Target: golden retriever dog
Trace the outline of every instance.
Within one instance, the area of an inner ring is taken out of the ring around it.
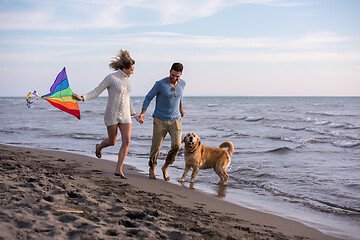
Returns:
[[[220,179],[219,183],[225,184],[229,177],[226,171],[231,161],[230,157],[234,152],[233,142],[227,141],[220,144],[219,148],[214,148],[208,147],[201,145],[201,139],[196,133],[190,132],[182,140],[185,144],[184,154],[185,156],[185,169],[183,174],[179,181],[183,182],[190,168],[193,168],[190,181],[192,183],[199,170],[199,169],[214,168],[214,171],[219,175]],[[226,150],[221,148],[228,148]]]

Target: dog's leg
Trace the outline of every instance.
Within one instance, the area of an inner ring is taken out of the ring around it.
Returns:
[[[184,172],[182,176],[178,181],[181,182],[183,182],[187,174],[191,167],[189,167],[191,166],[186,164],[185,167]]]
[[[214,170],[216,173],[220,178],[219,184],[220,183],[224,182],[223,181],[223,177],[220,168],[219,170],[219,166],[215,166],[214,169]]]
[[[226,183],[226,182],[228,178],[228,176],[226,172],[223,168],[222,166],[216,165],[214,168],[214,170],[218,175],[220,178],[219,184],[223,184]]]
[[[221,182],[222,184],[226,184],[227,180],[228,180],[229,176],[226,171],[227,170],[222,170],[222,175],[223,177]]]
[[[192,184],[194,181],[194,179],[197,174],[199,170],[199,167],[193,167],[193,170],[190,181]]]

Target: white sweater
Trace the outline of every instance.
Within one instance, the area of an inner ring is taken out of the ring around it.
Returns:
[[[135,114],[130,98],[131,89],[128,77],[122,70],[119,70],[106,76],[102,82],[93,90],[83,96],[85,102],[86,101],[90,100],[100,95],[106,88],[108,91],[108,100],[104,118],[105,125],[108,126],[114,125],[120,123],[131,123],[131,115]]]

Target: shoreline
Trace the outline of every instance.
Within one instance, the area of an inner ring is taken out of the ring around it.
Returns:
[[[162,179],[152,180],[129,165],[124,165],[124,172],[129,179],[124,180],[114,176],[113,171],[116,163],[108,160],[102,160],[79,154],[58,151],[37,149],[0,144],[1,176],[0,190],[1,194],[1,218],[3,223],[0,228],[0,236],[6,239],[11,239],[15,236],[29,237],[44,239],[49,237],[62,239],[67,238],[79,239],[84,237],[93,238],[115,239],[119,237],[123,239],[264,239],[340,239],[323,233],[315,229],[298,222],[271,214],[265,213],[239,206],[200,191],[166,182]],[[75,211],[81,212],[61,212],[62,210]]]

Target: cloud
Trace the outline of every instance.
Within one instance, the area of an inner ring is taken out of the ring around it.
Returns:
[[[275,53],[263,52],[255,53],[233,52],[229,52],[227,53],[212,53],[199,55],[193,54],[183,54],[178,57],[179,61],[194,62],[201,62],[234,63],[238,62],[245,63],[278,63],[301,62],[323,62],[360,62],[360,52],[327,52],[323,53],[317,52],[297,52],[291,53],[285,52]],[[141,54],[137,54],[137,60],[147,62],[166,62],[170,60],[168,54],[154,56],[153,54],[139,53]]]
[[[158,32],[154,33],[146,33],[142,36],[138,36],[131,40],[139,44],[144,44],[164,46],[164,45],[171,46],[190,46],[198,48],[202,48],[223,49],[230,48],[234,49],[241,48],[266,48],[273,47],[277,40],[272,38],[244,38],[213,36],[191,35],[180,34],[170,33],[161,33]]]
[[[215,61],[224,62],[286,62],[307,61],[311,62],[322,61],[339,61],[343,62],[360,61],[360,55],[358,51],[344,51],[342,47],[355,41],[349,37],[330,32],[317,32],[300,36],[294,39],[261,37],[256,38],[223,37],[217,36],[195,35],[189,35],[170,32],[145,32],[145,33],[101,35],[88,37],[80,36],[54,36],[46,37],[42,36],[20,39],[1,39],[0,44],[9,47],[10,51],[3,50],[0,58],[0,62],[16,62],[20,60],[26,62],[76,61],[99,61],[110,58],[104,55],[108,50],[123,46],[125,41],[127,48],[137,51],[137,59],[143,61],[168,61],[169,56],[182,56],[183,61],[211,62]],[[14,45],[25,47],[24,51],[12,51]],[[53,51],[54,47],[58,51]],[[90,54],[88,49],[92,49]]]
[[[317,32],[315,33],[307,34],[303,36],[299,39],[293,40],[289,40],[281,42],[278,46],[274,47],[274,51],[276,49],[286,50],[311,49],[319,49],[327,47],[327,46],[339,43],[349,42],[353,40],[352,38],[345,36],[341,36],[335,33],[331,32]]]
[[[16,13],[0,13],[0,30],[16,30],[21,29],[25,30],[40,29],[44,28],[46,26],[49,19],[49,14],[42,11],[30,11],[32,12]]]
[[[240,50],[238,49],[275,51],[306,50],[315,49],[313,50],[325,49],[337,44],[340,46],[350,43],[354,43],[356,39],[330,32],[317,32],[300,36],[294,39],[276,37],[259,37],[255,38],[214,36],[204,35],[189,35],[171,32],[144,32],[142,33],[116,34],[106,35],[102,34],[89,36],[55,36],[43,37],[45,36],[18,39],[1,39],[0,43],[4,45],[34,46],[67,47],[80,47],[87,48],[116,45],[126,42],[128,46],[136,48],[143,46],[148,49],[160,47],[162,48],[175,46],[182,49],[209,49],[212,51],[216,51],[229,49]]]
[[[315,52],[311,51],[299,52],[244,52],[240,51],[218,52],[211,52],[199,55],[191,52],[180,52],[173,54],[170,54],[166,52],[159,52],[156,54],[149,52],[140,51],[135,54],[137,62],[166,62],[171,61],[172,56],[175,55],[179,61],[188,62],[204,62],[233,63],[237,62],[250,63],[278,63],[301,62],[360,62],[360,52]],[[74,53],[74,51],[63,52],[59,53],[50,51],[45,51],[35,53],[31,52],[24,52],[20,54],[16,53],[0,54],[0,63],[16,63],[20,61],[23,63],[39,63],[62,62],[77,62],[81,63],[90,62],[101,62],[110,59],[110,56],[104,54],[83,56],[83,55]]]
[[[326,48],[334,44],[348,43],[355,40],[347,36],[343,36],[330,32],[318,32],[304,35],[296,39],[292,39],[268,37],[249,38],[233,37],[212,36],[196,35],[189,35],[167,32],[150,32],[137,35],[132,37],[128,35],[128,40],[140,45],[159,46],[187,46],[196,48],[213,49],[265,49],[273,51],[294,50],[298,50],[321,49]]]
[[[17,8],[12,7],[10,13],[5,4],[0,13],[0,30],[59,30],[90,29],[120,29],[138,26],[154,26],[176,24],[187,22],[200,18],[210,16],[224,9],[243,4],[252,4],[274,6],[297,6],[303,4],[297,1],[281,0],[180,0],[116,0],[110,1],[88,0],[48,1],[24,0],[18,1],[14,0],[13,5],[20,6],[30,6],[26,8],[21,7]],[[134,13],[141,12],[141,16],[149,14],[152,18],[144,18]]]

